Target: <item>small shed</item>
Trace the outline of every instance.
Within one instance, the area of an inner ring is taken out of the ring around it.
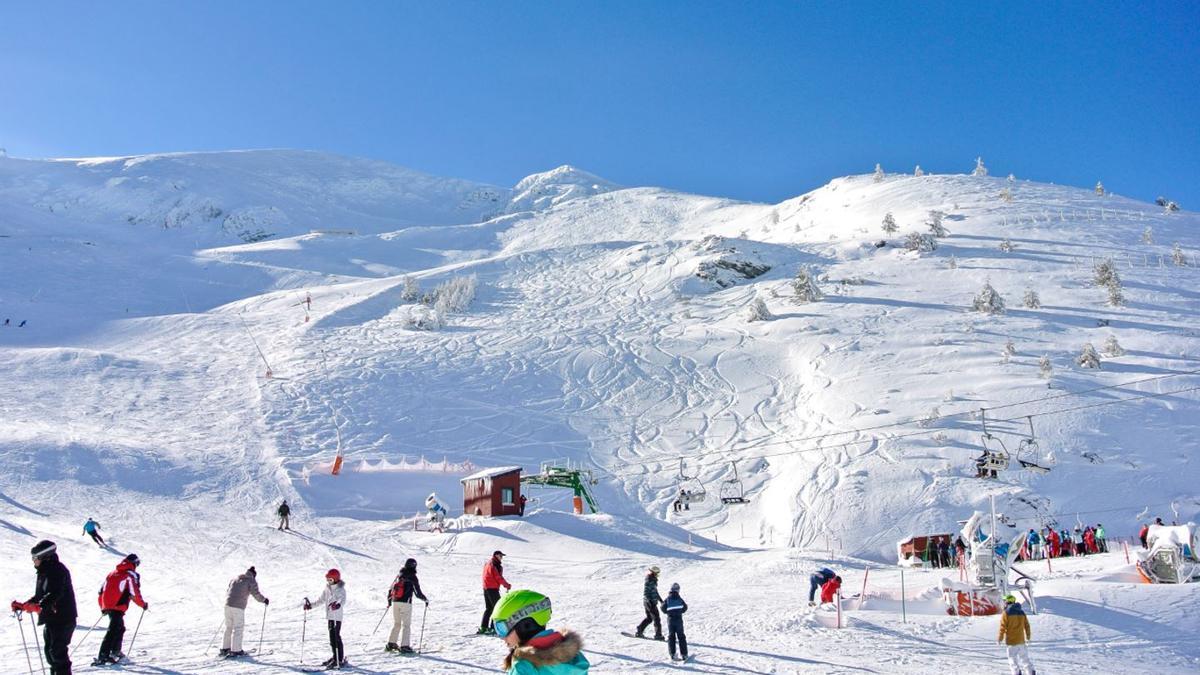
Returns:
[[[516,466],[485,469],[461,479],[464,495],[464,513],[469,515],[498,516],[520,514],[520,491],[521,467]]]
[[[936,547],[942,542],[951,543],[952,539],[951,534],[936,534],[932,535],[913,536],[897,543],[897,551],[900,565],[921,567],[927,562],[931,562],[931,557],[936,557]]]

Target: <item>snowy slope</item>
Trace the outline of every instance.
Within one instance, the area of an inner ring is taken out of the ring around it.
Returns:
[[[1103,522],[1112,535],[1130,535],[1145,515],[1196,517],[1195,393],[1169,394],[1197,383],[1197,215],[1074,188],[964,176],[851,176],[779,205],[750,204],[649,188],[623,189],[569,166],[533,176],[509,191],[316,152],[267,151],[52,162],[0,159],[0,315],[28,325],[0,328],[0,461],[4,543],[20,551],[42,536],[69,539],[89,514],[117,533],[119,548],[136,547],[172,612],[145,636],[159,646],[184,629],[193,637],[179,654],[152,648],[145,661],[178,672],[198,672],[226,578],[252,562],[289,603],[272,634],[279,662],[298,659],[296,603],[333,564],[352,576],[354,655],[377,618],[376,597],[403,557],[419,553],[438,617],[433,635],[445,651],[423,673],[493,667],[500,646],[458,637],[472,629],[480,556],[498,547],[513,553],[517,579],[564,599],[562,617],[588,634],[602,672],[649,672],[662,668],[659,645],[627,644],[614,634],[636,620],[639,569],[654,560],[694,590],[695,640],[704,672],[897,671],[978,667],[996,656],[976,643],[993,630],[928,612],[907,628],[887,610],[833,637],[793,602],[808,568],[833,557],[850,570],[890,560],[896,540],[913,532],[946,531],[993,495],[1016,524]],[[1177,673],[1196,667],[1200,651],[1193,640],[1157,641],[1151,628],[1179,632],[1194,589],[1146,589],[1123,582],[1129,568],[1113,557],[1047,584],[1050,630],[1100,641],[1115,632],[1139,636],[1098,656],[1108,668],[1152,657]],[[455,506],[458,473],[403,468],[421,457],[482,467],[568,459],[593,470],[603,515],[575,520],[561,491],[539,491],[530,521],[468,522],[453,536],[410,531],[431,489]],[[993,483],[971,477],[982,428],[973,410],[1012,405],[989,413],[989,428],[1013,450],[1033,420],[1038,442],[1058,463],[1047,476],[1012,470]],[[476,301],[436,330],[412,330],[412,316],[428,311],[402,295],[406,276],[424,291],[466,274],[478,279]],[[1110,307],[1090,281],[1095,260],[1112,256],[1124,281],[1125,307]],[[931,253],[905,252],[902,241],[936,208],[950,231]],[[681,514],[672,513],[681,457],[710,495]],[[304,536],[292,538],[261,527],[280,496],[293,500]],[[71,542],[78,587],[94,585],[111,558]],[[1072,364],[1085,341],[1099,348],[1112,334],[1127,352],[1090,371]],[[789,283],[802,265],[818,274],[826,299],[796,305]],[[1002,293],[1009,311],[995,317],[968,311],[985,280]],[[830,666],[830,651],[796,636],[875,645]],[[242,213],[274,237],[249,243],[217,213]],[[581,578],[630,603],[626,612],[579,597]],[[724,507],[715,497],[736,470],[751,503]],[[19,555],[6,566],[10,594],[27,585],[27,565]],[[775,318],[751,323],[745,318],[753,298],[763,298]],[[324,473],[341,443],[349,469],[336,479]],[[1167,394],[1133,404],[1087,407],[1147,393]],[[879,223],[890,210],[901,231],[885,237]],[[1026,287],[1041,295],[1040,309],[1020,306]],[[1050,381],[1037,376],[1043,354],[1054,364]],[[6,632],[4,649],[13,657],[20,645]],[[1188,265],[1172,263],[1175,241]],[[1098,597],[1122,609],[1094,609]]]

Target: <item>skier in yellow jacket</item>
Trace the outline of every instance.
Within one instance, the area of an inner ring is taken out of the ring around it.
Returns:
[[[1036,671],[1029,658],[1026,643],[1031,637],[1031,631],[1029,622],[1021,606],[1014,595],[1009,594],[1004,597],[1005,607],[1000,623],[998,641],[1006,644],[1007,655],[1012,675],[1036,675]]]

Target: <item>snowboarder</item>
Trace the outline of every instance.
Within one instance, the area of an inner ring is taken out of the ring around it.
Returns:
[[[341,634],[342,621],[347,595],[339,570],[335,569],[329,569],[325,576],[326,585],[321,594],[314,603],[305,596],[303,606],[305,611],[311,610],[314,605],[322,605],[325,610],[332,656],[321,665],[328,669],[340,669],[347,664]]]
[[[590,665],[582,651],[582,638],[571,630],[555,631],[547,629],[552,613],[551,600],[544,595],[531,590],[517,590],[507,594],[495,607],[495,634],[503,639],[510,650],[504,661],[504,669],[507,675],[587,675]]]
[[[812,606],[816,605],[815,599],[817,590],[822,587],[825,583],[837,576],[834,571],[828,568],[823,568],[810,576],[810,582],[809,605]]]
[[[655,632],[654,639],[660,641],[665,639],[662,633],[661,618],[659,611],[659,605],[663,600],[659,593],[657,586],[660,570],[659,566],[651,566],[648,570],[644,581],[643,594],[643,602],[645,617],[638,625],[635,632],[636,637],[643,638],[645,629],[653,622]]]
[[[821,588],[821,604],[827,604],[834,603],[842,584],[842,580],[840,576],[836,576],[825,582]]]
[[[264,605],[269,605],[269,599],[262,595],[257,584],[255,567],[251,565],[246,572],[234,578],[228,586],[226,604],[224,610],[224,630],[222,646],[218,654],[223,657],[238,657],[245,656],[242,646],[245,621],[245,612],[250,595]]]
[[[131,553],[125,557],[107,577],[99,594],[98,600],[102,613],[109,617],[109,624],[98,654],[92,665],[99,666],[118,662],[125,657],[121,650],[125,631],[124,616],[131,601],[144,611],[148,610],[148,604],[141,596],[140,577],[136,570],[140,563],[138,556]]]
[[[391,652],[398,652],[402,654],[413,654],[414,652],[410,644],[412,621],[412,605],[414,596],[428,604],[428,599],[422,592],[417,575],[417,561],[410,557],[405,563],[388,594],[388,603],[392,610],[394,622],[385,650]],[[397,637],[401,640],[397,646]]]
[[[283,500],[279,507],[277,509],[277,514],[280,518],[280,522],[278,528],[280,530],[290,530],[290,523],[289,519],[290,513],[290,508],[286,500]]]
[[[103,549],[106,545],[101,535],[99,534],[100,524],[89,517],[83,526],[83,532],[91,537],[94,542]]]
[[[667,597],[661,604],[662,611],[668,615],[668,648],[672,661],[681,660],[686,661],[688,657],[688,648],[683,623],[683,615],[688,609],[687,603],[680,597],[680,587],[679,583],[673,583]],[[679,658],[676,654],[677,642],[679,649]]]
[[[57,556],[55,542],[43,539],[31,549],[32,562],[36,571],[35,593],[29,600],[22,602],[14,600],[11,605],[12,612],[38,613],[38,624],[43,626],[44,652],[50,675],[71,675],[68,647],[76,625],[77,609],[70,573]]]
[[[999,629],[998,642],[1006,644],[1006,651],[1012,675],[1036,675],[1036,671],[1029,658],[1026,642],[1031,638],[1031,631],[1029,622],[1021,606],[1014,595],[1009,594],[1004,597],[1005,607],[1001,620]]]
[[[482,578],[485,606],[478,634],[495,634],[495,628],[490,624],[494,607],[500,599],[500,586],[511,591],[511,584],[504,579],[502,559],[506,555],[497,549],[483,567]]]
[[[1108,551],[1106,534],[1105,530],[1101,524],[1097,524],[1095,531],[1095,538],[1100,552],[1107,553]]]

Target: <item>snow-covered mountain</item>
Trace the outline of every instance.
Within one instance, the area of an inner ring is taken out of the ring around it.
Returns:
[[[0,491],[12,498],[1,537],[15,546],[37,533],[68,537],[78,517],[117,520],[151,552],[169,556],[172,530],[200,518],[186,545],[231,570],[255,554],[294,556],[292,567],[342,564],[377,573],[372,541],[395,536],[388,555],[477,553],[500,545],[532,560],[579,551],[582,561],[621,555],[676,558],[680,567],[744,552],[779,574],[800,574],[815,548],[882,562],[908,534],[945,531],[993,498],[1016,527],[1103,522],[1113,536],[1131,534],[1147,514],[1191,518],[1197,513],[1196,394],[1200,330],[1198,215],[1072,187],[963,175],[849,176],[781,204],[754,204],[650,188],[624,188],[569,166],[530,176],[511,189],[428,176],[380,162],[290,150],[44,161],[0,158],[0,338]],[[397,534],[396,519],[418,512],[431,488],[455,506],[458,474],[396,469],[420,457],[482,467],[566,460],[594,471],[603,517],[560,518],[568,495],[543,492],[529,524],[472,527],[444,541],[429,533]],[[258,521],[284,495],[330,548],[294,546],[222,531]],[[1013,467],[994,480],[975,478],[983,407],[990,432],[1022,459],[1053,467],[1046,475]],[[1094,282],[1095,266],[1110,257],[1121,280],[1121,305]],[[792,286],[800,269],[811,270],[824,297],[799,304]],[[990,315],[971,308],[986,283],[1000,293],[1007,311]],[[474,302],[456,309],[436,287],[454,280],[460,290],[474,283]],[[671,504],[680,487],[708,494],[679,514]],[[1085,342],[1103,353],[1099,370],[1076,365]],[[781,614],[770,631],[808,630],[804,621]],[[945,236],[923,240],[933,211],[940,212]],[[336,479],[326,473],[340,447],[349,469]],[[743,490],[750,503],[725,506],[718,495]],[[445,565],[470,578],[475,563],[446,558]],[[748,321],[755,298],[764,301],[771,318]],[[885,234],[880,225],[890,211],[899,230]],[[774,667],[746,656],[749,669]]]

